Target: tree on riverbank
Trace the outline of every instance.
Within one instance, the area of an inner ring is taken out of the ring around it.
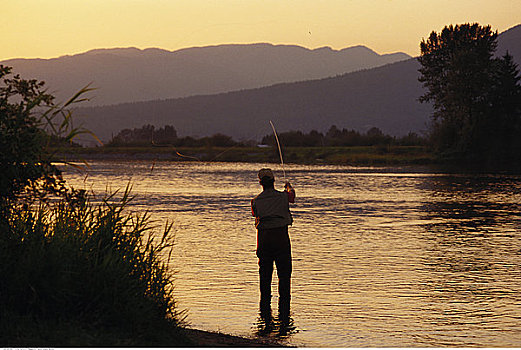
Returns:
[[[178,138],[176,129],[170,125],[166,125],[157,129],[153,125],[147,124],[140,128],[128,129],[123,129],[115,136],[111,140],[108,145],[111,146],[125,146],[123,145],[139,146],[155,144],[171,144],[177,142]]]
[[[107,145],[109,147],[124,147],[147,146],[164,146],[187,147],[231,147],[239,144],[229,136],[217,133],[209,137],[205,137],[197,139],[192,137],[186,137],[178,138],[176,130],[173,126],[169,125],[156,129],[153,125],[148,124],[138,128],[121,130]]]
[[[46,93],[42,82],[11,76],[11,69],[0,65],[0,164],[0,174],[0,344],[11,347],[138,346],[170,346],[189,345],[176,327],[182,319],[176,308],[172,287],[173,277],[167,266],[173,240],[168,223],[163,231],[155,235],[146,215],[125,214],[125,209],[131,197],[128,190],[98,198],[67,186],[48,146],[54,142],[50,134],[64,141],[69,141],[82,130],[72,128],[71,114],[66,107],[81,99],[84,89],[62,106],[55,104],[53,96]]]
[[[391,145],[408,146],[421,146],[425,144],[425,139],[414,132],[402,137],[394,137],[383,133],[379,128],[373,127],[364,133],[354,130],[349,130],[344,128],[341,130],[333,124],[325,134],[312,129],[309,133],[304,133],[300,131],[291,131],[278,133],[279,139],[284,146],[289,147],[331,147],[376,146],[387,146]],[[261,143],[275,146],[276,142],[273,134],[268,134],[263,137]]]
[[[434,110],[430,133],[430,138],[436,152],[443,157],[461,159],[476,162],[489,162],[498,163],[519,162],[521,149],[521,90],[519,72],[509,53],[501,58],[493,57],[497,44],[497,32],[493,32],[490,26],[481,26],[477,24],[447,25],[440,33],[432,32],[429,37],[421,42],[420,70],[421,75],[419,79],[427,90],[419,101],[433,103]]]

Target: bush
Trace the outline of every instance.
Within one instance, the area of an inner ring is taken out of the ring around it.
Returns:
[[[92,204],[83,191],[76,192],[73,200],[63,199],[50,205],[41,204],[32,211],[22,206],[12,208],[8,219],[9,231],[0,236],[0,343],[4,346],[78,346],[175,345],[184,342],[173,326],[178,326],[183,320],[182,314],[176,310],[173,294],[173,277],[168,268],[173,241],[170,225],[166,225],[162,235],[157,238],[153,233],[147,214],[141,215],[123,214],[130,199],[128,187],[119,200],[114,199],[116,194],[106,197],[98,204]]]
[[[56,145],[56,138],[68,145],[75,135],[88,131],[72,127],[71,113],[66,107],[82,100],[78,98],[90,89],[84,88],[62,106],[54,104],[54,98],[43,90],[43,82],[22,79],[17,75],[10,77],[12,69],[0,65],[0,175],[0,345],[22,347],[35,346],[114,346],[187,345],[186,339],[179,334],[178,326],[182,321],[182,313],[177,312],[173,296],[172,276],[168,268],[173,241],[170,225],[166,225],[162,235],[158,236],[152,232],[148,215],[125,214],[124,210],[131,198],[128,186],[118,201],[116,192],[103,198],[96,205],[91,202],[95,197],[68,187],[54,161],[49,145]]]

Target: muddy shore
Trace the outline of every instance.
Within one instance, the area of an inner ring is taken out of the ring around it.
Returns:
[[[192,343],[197,347],[288,347],[274,339],[247,338],[214,332],[204,331],[186,328],[182,331]]]

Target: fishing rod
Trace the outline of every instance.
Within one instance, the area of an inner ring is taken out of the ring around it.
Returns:
[[[281,164],[283,172],[283,174],[284,182],[287,183],[285,171],[284,167],[284,163],[282,154],[281,147],[279,141],[278,136],[275,129],[274,125],[271,120],[269,122],[272,128],[276,141],[278,148]]]

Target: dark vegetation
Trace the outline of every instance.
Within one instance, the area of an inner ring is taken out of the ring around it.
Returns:
[[[349,147],[356,146],[388,146],[392,145],[403,146],[421,146],[426,145],[426,140],[418,134],[412,132],[403,137],[395,137],[385,134],[378,128],[374,127],[363,133],[354,130],[340,129],[333,125],[326,134],[313,130],[308,133],[303,133],[300,131],[295,131],[283,132],[279,134],[279,141],[284,145],[290,147],[334,147],[345,146]],[[261,143],[272,146],[276,145],[275,136],[272,134],[264,136]]]
[[[10,68],[0,65],[0,166],[3,170],[0,174],[0,345],[10,347],[63,346],[173,346],[190,344],[178,331],[182,318],[175,306],[172,285],[173,278],[167,267],[173,240],[168,223],[161,234],[154,234],[147,215],[126,214],[125,209],[131,198],[128,190],[99,198],[68,186],[54,162],[56,146],[70,143],[74,136],[85,131],[72,127],[68,106],[81,100],[84,89],[62,106],[55,104],[53,97],[43,90],[43,83],[12,76]]]
[[[428,91],[421,97],[421,101],[433,103],[434,109],[430,133],[430,143],[436,153],[443,159],[487,166],[506,167],[521,163],[521,91],[519,71],[512,57],[508,52],[502,57],[494,57],[497,45],[497,33],[492,31],[490,26],[481,26],[477,24],[465,24],[445,27],[440,33],[432,32],[428,39],[421,41],[420,71],[421,75],[420,80]]]
[[[353,130],[342,129],[332,126],[326,134],[313,130],[308,133],[297,131],[282,132],[278,135],[281,143],[286,147],[308,147],[369,146],[386,145],[409,146],[426,146],[426,138],[412,132],[403,137],[395,137],[385,134],[378,128],[374,127],[363,133]],[[230,147],[234,146],[249,147],[258,143],[253,140],[237,142],[230,136],[219,134],[215,134],[209,137],[196,138],[188,137],[178,138],[176,130],[173,126],[167,125],[158,129],[151,125],[145,125],[141,128],[125,129],[119,132],[106,146],[111,147],[160,146],[191,147]],[[261,145],[276,146],[274,134],[264,135],[261,141]]]
[[[186,161],[225,161],[256,162],[279,162],[279,157],[274,134],[265,135],[259,145],[255,140],[235,141],[229,136],[220,134],[199,138],[185,137],[179,138],[174,127],[169,125],[157,129],[151,125],[146,125],[140,128],[122,130],[104,147],[67,150],[67,156],[74,160],[80,157],[92,159],[100,158],[121,159],[142,159]],[[281,132],[279,136],[286,163],[312,164],[317,163],[356,165],[427,164],[435,161],[428,150],[426,138],[413,133],[400,137],[385,135],[379,128],[371,128],[365,134],[354,130],[341,129],[333,126],[324,134],[313,130],[308,133],[297,131]]]
[[[177,138],[177,131],[173,126],[169,125],[156,129],[153,125],[147,124],[140,128],[128,129],[123,129],[105,146],[110,147],[147,146],[165,146],[188,147],[200,147],[205,146],[226,147],[240,145],[235,141],[229,136],[218,134],[209,137],[205,137],[197,139],[189,136],[181,138]]]
[[[145,146],[143,147],[107,147],[85,148],[72,148],[65,151],[63,155],[71,161],[77,161],[83,159],[102,159],[168,161],[207,161],[269,163],[280,163],[278,149],[274,147],[179,147],[168,146],[153,148]],[[423,146],[407,146],[377,145],[379,146],[329,147],[282,147],[285,163],[306,164],[330,164],[359,166],[374,165],[409,165],[437,163],[437,158]]]

